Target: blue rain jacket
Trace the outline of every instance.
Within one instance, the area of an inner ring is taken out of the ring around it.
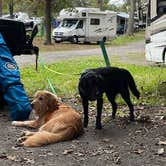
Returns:
[[[10,115],[12,120],[24,120],[28,119],[30,113],[32,109],[31,106],[29,99],[27,96],[23,86],[20,79],[20,75],[18,67],[10,51],[5,42],[1,33],[0,34],[0,93],[3,94],[3,97],[8,105],[10,110]]]

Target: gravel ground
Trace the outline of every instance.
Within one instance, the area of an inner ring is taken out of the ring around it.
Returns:
[[[8,111],[0,112],[0,118],[1,124],[0,133],[0,165],[3,166],[9,166],[7,165],[18,166],[22,165],[25,166],[46,166],[95,166],[114,166],[118,165],[123,166],[166,166],[166,154],[165,150],[166,140],[166,115],[165,117],[166,107],[156,107],[136,106],[136,122],[132,123],[129,122],[126,116],[123,117],[119,116],[114,120],[110,120],[111,113],[106,105],[102,117],[103,130],[94,130],[95,120],[95,112],[94,107],[91,107],[90,112],[90,122],[89,127],[85,130],[84,134],[76,139],[70,141],[62,142],[41,147],[35,148],[30,148],[18,147],[15,140],[21,135],[22,131],[27,129],[23,128],[13,127],[9,118]],[[124,112],[124,115],[128,115],[128,111],[127,107],[121,106],[119,109]],[[80,102],[74,106],[79,112],[81,109]]]
[[[146,65],[146,63],[144,53],[144,41],[138,41],[140,42],[136,42],[128,44],[124,46],[115,46],[107,47],[107,53],[110,58],[110,62],[112,60],[115,60],[124,63],[129,63],[133,64]],[[53,63],[58,60],[68,59],[86,56],[102,56],[102,53],[100,48],[93,48],[93,49],[79,50],[66,51],[48,52],[41,52],[40,54],[45,62],[46,63]],[[20,67],[25,66],[31,64],[35,64],[35,56],[33,55],[23,55],[21,56],[15,56],[15,59]],[[72,48],[72,43],[71,46]]]

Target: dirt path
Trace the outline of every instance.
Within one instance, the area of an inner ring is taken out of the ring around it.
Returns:
[[[144,55],[144,41],[138,41],[140,42],[136,42],[128,44],[124,46],[115,46],[107,47],[107,53],[110,58],[110,60],[114,60],[125,63],[131,63],[136,64],[145,65],[146,63]],[[64,59],[68,59],[86,56],[102,56],[102,53],[100,48],[92,48],[94,49],[78,50],[66,51],[48,52],[43,52],[40,54],[46,63],[52,63],[56,61],[57,60]],[[35,56],[29,55],[24,55],[20,56],[15,56],[15,58],[17,62],[20,67],[30,64],[34,64],[35,62]],[[71,46],[72,48],[72,43]]]
[[[11,126],[11,122],[9,120],[7,111],[3,112],[0,112],[0,120],[1,124],[0,133],[0,166],[10,166],[8,165],[16,166],[53,166],[114,166],[118,165],[123,166],[165,166],[166,160],[165,146],[166,140],[166,119],[165,115],[166,107],[151,107],[137,106],[136,109],[137,121],[133,123],[129,123],[127,118],[117,116],[116,120],[110,120],[110,112],[105,109],[102,116],[103,130],[94,130],[95,118],[95,111],[93,107],[91,108],[90,115],[90,123],[84,134],[75,140],[58,143],[37,148],[30,148],[18,147],[16,144],[16,139],[21,135],[22,131],[28,129],[15,127]],[[126,107],[119,108],[127,115],[128,111]],[[80,104],[74,106],[80,111],[81,109]]]

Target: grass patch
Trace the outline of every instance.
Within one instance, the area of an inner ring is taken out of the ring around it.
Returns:
[[[145,36],[144,31],[140,31],[140,32],[134,34],[134,36],[122,35],[117,37],[116,39],[111,42],[111,45],[118,46],[133,42],[140,41],[140,40],[144,40]]]
[[[78,82],[80,75],[85,69],[98,67],[105,66],[104,60],[99,57],[83,57],[85,58],[80,58],[69,60],[62,61],[58,61],[55,63],[46,66],[51,69],[61,73],[66,74],[67,75],[60,75],[53,72],[47,70],[43,70],[42,67],[39,67],[39,72],[35,72],[34,67],[31,66],[21,69],[21,75],[22,81],[29,96],[32,96],[37,90],[42,89],[50,89],[47,82],[47,78],[50,79],[58,95],[62,97],[69,97],[74,96],[78,94]],[[125,64],[113,63],[112,66],[116,66],[126,68],[131,72],[135,79],[137,86],[141,93],[141,100],[136,100],[132,95],[132,100],[136,103],[160,105],[164,105],[166,96],[162,96],[161,93],[158,93],[158,88],[161,83],[162,82],[166,81],[166,68],[160,67],[145,66],[141,66]],[[122,102],[120,98],[118,102]]]

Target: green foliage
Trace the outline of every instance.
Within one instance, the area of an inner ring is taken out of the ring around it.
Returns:
[[[94,57],[86,57],[63,61],[59,61],[51,65],[47,65],[51,70],[59,72],[65,74],[63,75],[52,72],[48,70],[43,70],[42,66],[39,68],[39,72],[35,72],[35,70],[32,66],[21,69],[22,80],[30,97],[39,89],[50,89],[48,85],[47,78],[50,79],[55,89],[59,96],[64,97],[70,97],[78,94],[77,85],[78,87],[78,82],[80,75],[85,69],[98,67],[105,66],[105,63],[102,57],[101,58],[92,56]],[[162,67],[142,66],[123,64],[116,63],[112,62],[111,65],[125,68],[129,70],[132,74],[141,93],[141,98],[139,101],[132,96],[132,99],[135,103],[161,105],[165,105],[165,96],[160,93],[159,88],[161,83],[166,81],[166,69]],[[120,97],[118,101],[119,102],[123,103]]]
[[[27,12],[30,16],[43,16],[44,14],[45,0],[14,0],[14,12],[19,12],[19,11],[23,12]],[[98,0],[61,0],[51,0],[52,14],[54,16],[58,16],[60,10],[64,8],[77,7],[98,7]],[[104,10],[109,9],[118,11],[116,10],[120,9],[114,5],[112,5],[108,4],[109,0],[103,0],[103,5],[102,3],[103,9]],[[2,2],[3,6],[3,13],[9,13],[9,7],[10,0],[6,0]]]

